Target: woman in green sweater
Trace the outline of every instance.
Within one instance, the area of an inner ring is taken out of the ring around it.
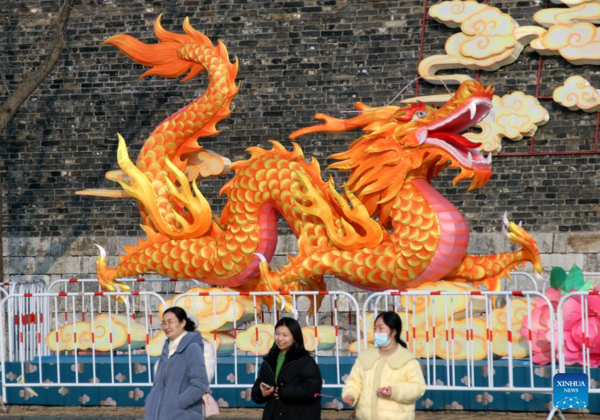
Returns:
[[[320,394],[322,386],[322,380],[319,368],[315,361],[305,349],[301,327],[295,319],[286,317],[281,319],[275,326],[275,342],[269,353],[264,359],[259,375],[252,389],[252,400],[259,404],[267,403],[263,414],[263,420],[281,419],[290,420],[319,420],[321,416],[321,398],[315,394]]]

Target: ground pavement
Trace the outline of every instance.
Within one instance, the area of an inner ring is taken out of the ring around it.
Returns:
[[[143,420],[143,408],[139,407],[59,407],[37,406],[8,406],[6,414],[0,411],[0,419],[13,420],[97,420],[109,418],[117,418],[123,420]],[[431,412],[417,411],[416,420],[443,420],[448,419],[481,420],[497,420],[501,418],[505,420],[524,420],[543,419],[547,418],[547,413],[522,413],[483,411],[478,412],[446,411]],[[260,419],[262,415],[262,409],[221,409],[222,414],[213,418],[223,420],[239,420]],[[323,410],[323,420],[336,419],[349,419],[352,411]],[[600,415],[582,414],[565,414],[566,419],[570,420],[579,419],[600,419]]]

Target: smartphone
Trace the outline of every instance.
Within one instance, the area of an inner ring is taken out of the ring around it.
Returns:
[[[261,387],[266,388],[270,388],[271,386],[263,382],[261,382]]]

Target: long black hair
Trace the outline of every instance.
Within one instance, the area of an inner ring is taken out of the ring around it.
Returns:
[[[284,317],[279,320],[275,326],[275,332],[279,326],[286,326],[289,330],[292,335],[294,342],[288,352],[291,352],[293,354],[298,354],[306,351],[305,349],[301,326],[298,321],[293,318],[289,317]],[[279,350],[275,342],[269,352],[269,354],[275,353],[278,354]]]
[[[163,316],[168,313],[172,313],[176,316],[180,323],[186,321],[184,328],[185,331],[190,332],[195,331],[197,327],[194,321],[187,317],[187,312],[183,309],[179,307],[172,307],[164,311]]]
[[[401,319],[397,313],[392,311],[380,312],[374,321],[375,324],[379,318],[382,318],[385,325],[391,330],[395,330],[394,338],[397,343],[403,347],[407,349],[407,345],[400,337],[402,330],[402,323]]]

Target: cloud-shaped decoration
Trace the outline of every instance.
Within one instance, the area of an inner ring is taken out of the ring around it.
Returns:
[[[110,397],[109,397],[105,400],[101,400],[99,403],[100,406],[117,406],[117,402]]]
[[[464,410],[464,407],[456,401],[454,401],[450,404],[445,405],[445,410]]]
[[[143,398],[144,396],[144,392],[138,388],[136,388],[133,390],[128,392],[128,396],[129,398],[135,400],[133,401],[137,401]]]
[[[598,0],[551,0],[552,3],[559,4],[564,4],[570,7],[572,7],[583,4],[596,2]]]
[[[429,13],[437,21],[451,27],[456,27],[460,22],[461,33],[451,36],[447,41],[445,47],[446,55],[436,55],[425,58],[419,65],[419,74],[434,84],[441,84],[443,79],[446,83],[459,84],[472,78],[467,75],[447,75],[431,78],[425,76],[436,74],[440,70],[463,68],[474,70],[480,70],[493,71],[512,63],[516,60],[526,45],[543,34],[545,29],[535,26],[519,27],[518,23],[510,16],[502,12],[497,8],[470,1],[463,2],[455,0],[445,2],[432,6]]]
[[[38,369],[37,365],[29,363],[26,363],[25,366],[25,373],[33,373],[37,371]]]
[[[534,399],[534,398],[533,394],[529,393],[525,393],[521,394],[521,399],[526,400],[524,401],[528,402]]]
[[[334,409],[339,410],[343,409],[343,403],[336,399],[334,399],[330,402],[325,403],[325,408],[330,409]]]
[[[51,384],[55,382],[49,379],[47,379],[43,381],[45,382],[43,383],[46,383]],[[45,390],[47,390],[51,387],[44,387]]]
[[[586,3],[569,9],[559,8],[551,8],[540,10],[534,14],[534,20],[542,26],[548,28],[555,24],[563,23],[564,24],[571,24],[579,22],[588,22],[597,24],[600,23],[600,3],[596,2],[591,3]]]
[[[233,329],[235,321],[239,325],[247,321],[254,320],[254,313],[255,309],[253,297],[247,296],[225,296],[217,296],[217,297],[201,295],[201,293],[206,293],[215,292],[219,293],[226,292],[235,292],[235,290],[227,288],[194,288],[186,290],[186,293],[191,294],[198,293],[198,296],[186,296],[180,299],[178,294],[171,299],[165,301],[166,308],[170,307],[177,298],[176,306],[183,308],[194,314],[199,322],[198,331],[205,333],[212,333],[213,330],[222,331],[228,331]],[[165,307],[161,302],[158,308],[161,318]],[[260,314],[260,307],[256,307],[257,313]]]
[[[74,350],[76,348],[80,350],[94,349],[98,351],[125,350],[131,349],[135,350],[143,347],[146,343],[146,328],[132,318],[128,319],[124,315],[110,314],[98,314],[91,323],[82,321],[67,324],[57,330],[53,330],[46,336],[45,344],[52,351]]]
[[[466,133],[464,136],[473,142],[482,142],[481,150],[485,152],[499,152],[501,149],[501,141],[503,137],[515,141],[519,141],[526,137],[531,137],[535,134],[539,126],[546,124],[549,120],[549,113],[539,102],[534,96],[524,94],[523,92],[518,91],[501,97],[495,95],[492,102],[494,115],[490,114],[475,126],[482,130],[481,133]]]
[[[245,370],[247,374],[251,374],[256,372],[256,367],[255,365],[251,363],[247,363],[246,365],[246,369]]]
[[[76,364],[72,364],[70,368],[73,372],[77,371],[79,373],[84,373],[85,367],[84,363],[78,363]]]
[[[486,392],[483,392],[483,394],[478,394],[476,397],[476,401],[480,403],[484,406],[485,406],[489,403],[490,403],[494,401],[494,397],[490,394]]]
[[[459,27],[467,20],[474,15],[489,8],[487,5],[473,1],[446,1],[430,7],[429,15],[438,21],[443,23],[447,26],[453,28]]]
[[[434,403],[431,399],[427,398],[423,400],[422,399],[420,403],[422,407],[426,408],[426,409],[431,407],[435,404]]]
[[[135,363],[134,366],[134,373],[137,374],[141,374],[146,372],[147,370],[147,366],[144,364],[139,363]]]
[[[560,55],[573,64],[578,65],[582,65],[589,64],[596,65],[600,64],[600,29],[588,22],[584,22],[573,24],[558,24],[554,25],[544,34],[537,39],[531,42],[531,47],[535,49],[540,55]]]
[[[572,76],[565,81],[564,85],[555,89],[553,93],[553,100],[563,106],[573,111],[582,110],[586,112],[593,113],[600,111],[600,89],[595,88],[584,78],[580,76]]]
[[[245,401],[250,401],[251,399],[251,388],[248,388],[245,390],[240,391],[240,396],[241,398],[247,400]]]
[[[248,352],[254,355],[266,355],[271,348],[274,342],[274,324],[264,323],[266,324],[252,324],[244,331],[238,333],[237,346],[239,350]]]
[[[26,389],[19,390],[19,396],[25,400],[27,400],[34,397],[34,396],[38,396],[29,388],[24,388]]]
[[[78,400],[81,404],[85,404],[89,402],[90,401],[90,397],[85,394],[79,397],[78,396]]]
[[[481,365],[481,373],[482,377],[487,378],[488,376],[488,367],[487,365],[483,365],[482,367]],[[492,376],[495,376],[496,374],[496,370],[494,367],[492,370]]]
[[[534,369],[534,374],[542,378],[550,378],[551,376],[550,369],[547,367],[543,366]]]

